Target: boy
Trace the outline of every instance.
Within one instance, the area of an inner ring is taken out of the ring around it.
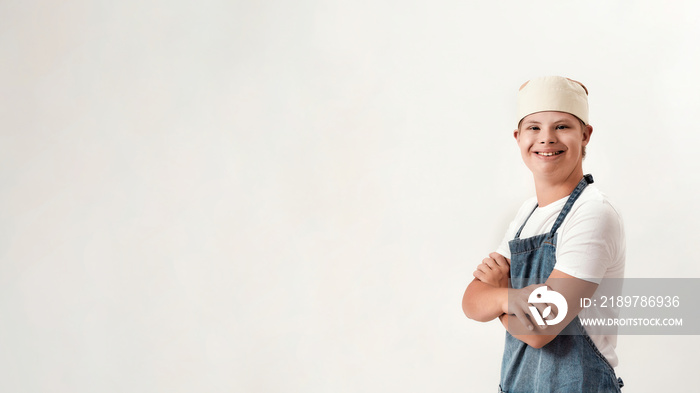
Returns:
[[[616,335],[592,335],[589,328],[582,326],[578,316],[599,316],[611,311],[592,308],[582,310],[580,299],[592,296],[603,278],[623,278],[625,255],[624,231],[620,217],[604,195],[592,183],[592,176],[583,174],[582,161],[593,130],[588,121],[587,89],[580,83],[560,76],[535,78],[521,86],[518,95],[518,127],[514,133],[523,161],[533,174],[537,196],[525,202],[511,224],[500,247],[478,266],[463,298],[463,310],[468,317],[480,321],[488,321],[498,317],[507,331],[499,392],[619,392],[623,381],[616,377],[613,367],[617,365]],[[538,303],[536,297],[549,296],[548,303]],[[553,301],[551,296],[563,296],[562,301]]]

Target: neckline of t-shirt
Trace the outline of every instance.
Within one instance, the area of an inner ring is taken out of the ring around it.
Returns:
[[[536,206],[535,213],[540,212],[547,212],[551,210],[561,210],[569,198],[571,194],[566,196],[543,207],[539,206],[537,202],[537,198],[535,197]],[[584,189],[581,193],[581,195],[588,189],[592,187],[590,185]]]
[[[561,209],[566,202],[570,196],[570,194],[558,200],[548,204],[542,208],[538,203],[535,210],[536,212],[541,211],[546,211],[544,212],[551,210],[561,210]]]

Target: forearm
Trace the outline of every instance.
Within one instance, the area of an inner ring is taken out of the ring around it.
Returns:
[[[507,308],[507,294],[508,288],[500,288],[484,283],[475,278],[469,285],[465,291],[462,304],[464,313],[468,318],[483,322],[492,320],[503,314]]]
[[[562,311],[562,319],[555,318],[559,321],[551,325],[548,323],[543,326],[536,324],[530,315],[537,312],[544,316],[542,302],[530,303],[530,296],[535,288],[539,290],[543,289],[541,285],[532,285],[525,288],[514,290],[508,304],[506,314],[500,318],[503,325],[511,335],[523,342],[535,348],[541,348],[555,338],[581,311],[581,299],[591,297],[597,288],[597,284],[571,276],[558,270],[554,269],[545,283],[545,291],[551,291],[563,298],[564,304],[569,306]],[[533,305],[541,307],[539,311],[533,309]],[[557,314],[561,311],[555,308]]]
[[[513,337],[534,348],[541,348],[552,340],[557,334],[551,335],[543,334],[536,324],[533,324],[533,328],[537,329],[538,334],[513,334],[517,332],[521,333],[527,330],[520,321],[519,319],[512,315],[507,314],[503,314],[499,316],[499,318],[502,324],[509,332]]]

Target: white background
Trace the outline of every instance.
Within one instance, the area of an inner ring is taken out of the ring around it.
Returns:
[[[532,77],[556,74],[579,80],[589,88],[593,135],[584,167],[624,214],[628,239],[627,277],[700,277],[697,253],[700,87],[699,10],[695,2],[551,1],[191,1],[0,1],[0,392],[480,392],[497,390],[504,333],[498,322],[477,323],[461,314],[461,297],[475,266],[496,247],[521,202],[533,194],[532,181],[512,138],[517,87]],[[700,337],[620,336],[618,372],[631,392],[685,391],[696,374]]]

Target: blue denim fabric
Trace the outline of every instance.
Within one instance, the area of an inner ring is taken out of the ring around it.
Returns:
[[[501,378],[499,392],[509,393],[536,392],[621,392],[622,380],[617,378],[613,369],[588,336],[577,316],[566,328],[566,334],[560,334],[541,349],[531,347],[506,332],[506,339],[501,371]],[[521,288],[526,286],[545,282],[554,268],[556,261],[557,230],[575,202],[587,185],[593,182],[592,175],[586,175],[571,194],[555,222],[550,232],[521,240],[520,235],[525,223],[523,223],[513,240],[509,242],[511,254],[511,284],[513,288]]]

